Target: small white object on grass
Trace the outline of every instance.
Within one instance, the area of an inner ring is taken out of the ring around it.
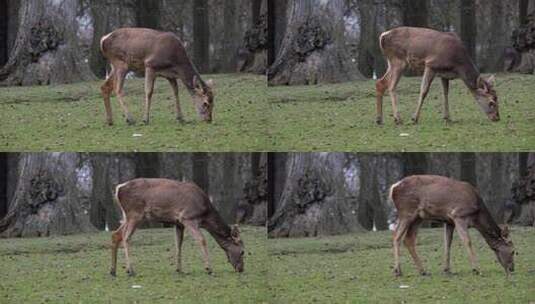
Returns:
[[[134,285],[130,286],[134,289],[138,289],[143,287],[140,285]]]
[[[407,137],[411,134],[407,133],[400,133],[400,135],[398,136],[403,137]]]
[[[409,288],[409,285],[400,285],[399,288],[401,289],[405,289]]]
[[[142,137],[143,135],[139,133],[135,133],[134,132],[133,137]]]

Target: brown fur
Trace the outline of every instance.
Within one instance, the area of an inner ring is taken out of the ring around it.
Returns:
[[[487,80],[482,78],[462,42],[456,34],[447,32],[440,32],[425,28],[399,27],[382,33],[379,40],[381,49],[388,62],[388,68],[385,74],[376,84],[377,123],[381,125],[383,121],[382,104],[384,94],[387,89],[391,96],[395,122],[400,125],[401,121],[397,107],[396,87],[404,70],[408,69],[423,72],[423,77],[418,105],[412,119],[417,124],[423,104],[435,75],[441,78],[444,91],[444,119],[449,121],[449,106],[448,102],[449,80],[461,78],[474,96],[477,102],[490,119],[494,121],[499,120],[498,102],[496,94],[492,87],[493,77]]]
[[[424,268],[416,252],[416,237],[419,224],[424,220],[432,220],[445,222],[445,261],[444,272],[450,272],[450,250],[452,235],[455,228],[467,249],[474,272],[479,272],[475,256],[468,233],[468,227],[474,227],[479,231],[496,254],[507,273],[514,270],[512,242],[506,239],[508,235],[507,231],[500,229],[491,216],[474,187],[467,183],[445,177],[432,175],[414,175],[403,179],[390,187],[390,197],[397,211],[398,219],[393,239],[395,264],[394,271],[396,275],[402,275],[399,260],[399,243],[403,239],[420,273],[425,274]]]
[[[229,227],[222,219],[211,203],[207,195],[195,184],[188,182],[179,182],[167,179],[150,179],[140,178],[118,185],[116,189],[116,199],[123,213],[124,218],[121,225],[112,235],[112,261],[111,274],[115,275],[116,269],[117,249],[121,242],[125,250],[126,263],[128,273],[133,276],[134,272],[129,260],[128,247],[129,239],[134,232],[138,224],[145,220],[174,224],[176,228],[176,249],[177,271],[181,271],[181,248],[184,229],[188,229],[192,236],[198,243],[202,251],[206,272],[212,273],[206,241],[199,228],[203,228],[207,230],[226,253],[229,261],[238,272],[243,271],[243,245],[237,227]]]
[[[126,75],[130,71],[145,73],[145,89],[144,122],[148,123],[155,78],[159,76],[166,78],[172,87],[175,98],[176,108],[176,118],[181,121],[183,119],[178,96],[178,88],[176,79],[180,79],[184,84],[192,96],[199,115],[204,120],[210,122],[212,118],[213,104],[213,94],[210,82],[204,82],[190,60],[182,43],[178,37],[172,33],[142,28],[123,28],[101,37],[101,51],[112,67],[110,74],[101,88],[106,110],[106,120],[109,125],[113,124],[110,102],[111,93],[115,90],[128,124],[136,123],[129,112],[124,96],[123,87]]]

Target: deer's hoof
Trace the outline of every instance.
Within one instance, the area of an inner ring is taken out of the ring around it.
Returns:
[[[114,277],[116,277],[116,272],[113,268],[111,271],[110,269],[110,275]]]
[[[108,126],[113,126],[113,121],[108,120],[107,122],[106,122]]]
[[[431,276],[431,273],[425,271],[421,271],[420,274],[422,276]]]
[[[144,119],[143,122],[144,125],[149,125],[149,119]]]
[[[213,275],[213,272],[211,268],[205,268],[206,273],[209,275]]]
[[[398,125],[398,126],[403,124],[403,122],[401,118],[399,117],[395,117],[394,120],[395,124]]]
[[[377,117],[376,120],[376,124],[379,125],[383,125],[383,121],[382,117]]]
[[[419,117],[418,119],[418,117],[414,115],[411,119],[413,124],[418,124]]]
[[[134,269],[131,269],[127,270],[127,272],[128,276],[133,277],[136,275],[134,271],[132,270]]]
[[[129,125],[135,125],[136,123],[136,121],[132,118],[130,117],[126,119],[126,123]]]
[[[176,121],[180,123],[184,123],[185,122],[183,117],[181,116],[177,116],[176,119]]]
[[[472,269],[472,273],[475,275],[481,275],[481,272],[477,269]]]
[[[443,273],[447,275],[451,275],[452,274],[450,269],[449,268],[445,268],[444,270],[443,268]]]
[[[444,122],[447,124],[452,123],[452,120],[448,117],[443,117]]]
[[[397,269],[394,269],[393,273],[395,277],[400,277],[402,276],[402,272],[401,271],[399,268],[395,268]]]

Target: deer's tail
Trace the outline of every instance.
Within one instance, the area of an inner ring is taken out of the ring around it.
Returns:
[[[379,45],[382,53],[383,51],[384,53],[384,45],[386,37],[389,35],[390,31],[386,31],[382,33],[379,38]]]
[[[122,213],[122,218],[120,222],[121,222],[122,225],[126,220],[126,214],[122,206],[120,198],[121,197],[120,192],[121,188],[127,184],[129,182],[125,182],[127,183],[124,183],[117,185],[115,189],[115,193],[114,197],[116,202],[120,209]]]
[[[398,214],[396,206],[394,200],[393,195],[395,188],[402,182],[400,181],[390,186],[389,190],[387,202],[387,203],[391,211],[388,218],[389,229],[393,231],[397,228],[398,222]]]

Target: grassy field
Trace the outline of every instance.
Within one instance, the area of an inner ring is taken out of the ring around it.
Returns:
[[[0,239],[0,303],[267,303],[266,273],[267,269],[267,261],[265,229],[254,227],[242,227],[242,235],[246,248],[245,271],[238,275],[227,261],[226,257],[211,237],[207,237],[215,275],[211,276],[204,271],[199,248],[187,234],[184,241],[183,260],[184,273],[176,273],[174,263],[174,229],[156,229],[140,230],[133,236],[131,254],[137,276],[132,278],[127,276],[123,267],[119,267],[116,279],[109,275],[110,257],[110,232],[74,236],[28,239]],[[118,266],[124,266],[124,255],[121,248],[119,252]]]
[[[503,269],[495,261],[494,253],[486,246],[477,231],[470,231],[481,266],[482,275],[478,276],[471,273],[466,252],[456,234],[452,246],[452,275],[442,275],[442,229],[420,229],[418,252],[431,276],[421,277],[415,270],[407,250],[403,247],[401,260],[404,277],[397,279],[392,274],[392,264],[391,235],[390,231],[321,238],[293,239],[268,239],[269,265],[268,280],[271,303],[477,303],[535,303],[535,230],[531,228],[515,228],[511,231],[515,247],[519,254],[515,258],[515,273],[510,281],[506,279]]]
[[[101,81],[89,82],[70,85],[0,88],[0,113],[2,113],[2,128],[0,128],[0,150],[5,151],[192,151],[258,151],[266,148],[266,113],[269,108],[266,102],[266,82],[263,76],[244,74],[204,75],[204,79],[213,78],[215,82],[215,99],[214,122],[210,125],[199,120],[187,91],[180,85],[180,94],[185,123],[175,121],[174,100],[171,89],[166,80],[160,79],[156,82],[150,125],[146,126],[141,122],[142,106],[144,98],[143,79],[128,79],[125,86],[126,98],[130,109],[138,123],[134,126],[128,126],[124,120],[117,99],[112,98],[115,125],[109,128],[105,123],[104,106],[100,91]]]
[[[535,90],[534,85],[535,75],[507,75],[498,75],[496,89],[499,97],[501,122],[495,123],[489,121],[476,104],[471,95],[460,80],[453,81],[450,87],[450,113],[453,123],[447,124],[442,120],[442,90],[439,79],[434,82],[423,108],[419,124],[413,125],[410,119],[416,107],[421,77],[403,77],[398,87],[399,106],[404,125],[398,127],[393,123],[390,96],[384,96],[385,125],[379,127],[375,123],[375,83],[371,80],[331,85],[279,87],[268,87],[268,100],[271,104],[272,114],[269,143],[273,151],[457,151],[523,151],[532,150],[535,146]]]

